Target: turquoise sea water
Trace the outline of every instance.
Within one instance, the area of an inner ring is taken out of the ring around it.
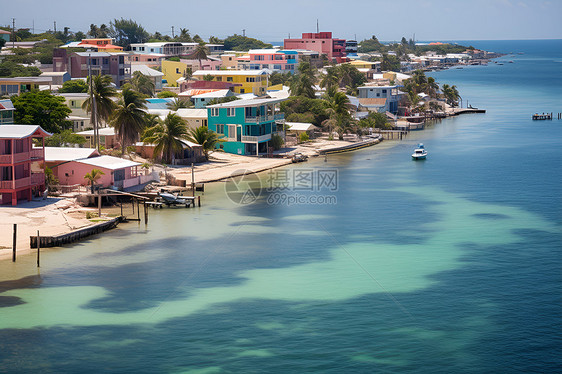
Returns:
[[[0,262],[0,372],[20,373],[103,372],[174,373],[371,373],[375,372],[466,373],[493,372],[551,372],[560,371],[562,208],[562,120],[532,122],[532,112],[562,112],[562,40],[542,41],[472,41],[475,47],[502,52],[525,52],[500,58],[506,63],[432,73],[440,83],[456,84],[466,103],[487,109],[486,114],[460,116],[442,121],[399,142],[388,142],[353,153],[335,155],[288,168],[287,175],[337,170],[337,190],[297,191],[301,196],[335,196],[329,204],[279,204],[274,193],[263,190],[256,203],[240,206],[229,201],[222,184],[207,186],[202,209],[151,210],[149,226],[129,224],[80,244],[43,252],[40,273],[35,269],[35,256],[21,256],[16,264]],[[416,143],[423,142],[430,153],[426,162],[414,162],[409,158]]]

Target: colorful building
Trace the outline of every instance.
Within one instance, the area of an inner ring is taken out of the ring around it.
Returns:
[[[179,61],[175,61],[163,60],[161,66],[162,67],[163,79],[167,82],[169,86],[178,86],[177,80],[183,77],[190,75],[193,71],[200,70],[219,70],[221,65],[221,61],[208,59],[201,61],[201,65],[198,60],[191,60],[183,59]]]
[[[157,172],[149,174],[144,173],[140,167],[140,163],[112,156],[103,155],[103,156],[85,158],[74,160],[61,164],[57,167],[58,171],[58,175],[62,175],[62,181],[68,185],[74,185],[78,184],[87,185],[90,183],[83,177],[94,169],[100,170],[104,173],[96,183],[97,185],[107,188],[113,188],[125,191],[138,191],[143,189],[146,184],[159,179]]]
[[[299,60],[298,51],[293,50],[261,49],[254,50],[250,50],[247,57],[245,56],[238,59],[238,70],[253,70],[268,69],[272,71],[276,71],[282,73],[294,73]]]
[[[374,108],[375,106],[379,112],[390,112],[394,114],[398,113],[398,104],[400,99],[400,95],[398,91],[398,86],[394,85],[395,86],[362,86],[357,88],[359,93],[358,97],[361,105],[367,108],[370,106]],[[378,99],[376,100],[362,100],[364,99]]]
[[[97,51],[110,52],[123,52],[123,47],[113,44],[113,39],[109,38],[97,38],[93,39],[84,39],[76,46],[79,47],[96,49]]]
[[[52,83],[52,77],[42,77],[20,77],[8,78],[0,77],[0,97],[3,96],[20,95],[21,93],[28,92],[34,90],[38,90],[41,85],[49,86],[49,90]]]
[[[202,80],[206,75],[210,75],[214,81],[224,82],[236,84],[240,84],[240,86],[234,86],[234,92],[239,94],[252,93],[258,96],[265,96],[268,85],[268,73],[264,70],[237,70],[233,71],[223,70],[217,71],[197,71],[192,75],[194,79]]]
[[[135,53],[131,53],[126,56],[125,60],[132,66],[138,64],[145,65],[151,68],[157,68],[161,67],[161,63],[167,56],[163,54],[157,54]]]
[[[294,50],[303,49],[315,51],[326,55],[329,61],[334,61],[338,63],[346,62],[349,60],[346,56],[346,40],[333,38],[331,32],[321,32],[317,33],[303,33],[301,39],[284,39],[284,49]]]
[[[230,102],[208,106],[208,128],[216,133],[225,141],[217,143],[217,147],[229,153],[244,155],[254,155],[270,152],[272,135],[277,134],[284,137],[284,114],[276,114],[276,106],[285,99],[258,98],[247,100],[237,100]]]
[[[95,52],[75,52],[67,56],[67,50],[62,48],[58,48],[53,50],[53,71],[69,71],[71,78],[87,78],[90,67],[92,75],[110,75],[118,88],[131,79],[131,66],[129,62],[125,61],[127,54],[123,53]]]
[[[149,42],[145,43],[133,43],[130,45],[133,52],[162,54],[168,57],[177,56],[188,55],[192,53],[199,44],[197,43],[171,42]]]
[[[0,204],[6,204],[17,205],[18,200],[24,200],[31,201],[33,196],[42,193],[45,189],[44,138],[52,135],[44,130],[39,126],[29,125],[2,125],[0,128]],[[33,148],[33,140],[38,140],[41,144],[41,148]]]
[[[4,100],[0,100],[0,125],[14,124],[14,115],[15,109],[10,99],[2,99]]]

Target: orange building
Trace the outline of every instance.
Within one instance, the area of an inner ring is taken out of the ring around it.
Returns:
[[[97,48],[98,51],[113,52],[118,52],[123,51],[123,47],[112,44],[113,39],[109,38],[98,38],[96,39],[82,39],[78,46],[86,48]]]

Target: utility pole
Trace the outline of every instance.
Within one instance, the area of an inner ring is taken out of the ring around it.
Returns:
[[[317,18],[317,33],[319,33],[319,21]]]
[[[56,21],[54,21],[54,34],[56,34]]]
[[[12,19],[12,25],[13,23],[12,30],[12,48],[15,48],[15,20],[17,19],[13,18]]]
[[[172,39],[175,38],[174,33],[174,26],[171,26]]]
[[[32,20],[32,33],[35,34],[34,29],[34,20]]]
[[[90,94],[90,102],[91,118],[93,122],[94,136],[94,148],[99,151],[98,142],[98,130],[96,114],[96,103],[95,98],[93,92],[93,83],[91,71],[91,53],[88,57],[88,71]]]

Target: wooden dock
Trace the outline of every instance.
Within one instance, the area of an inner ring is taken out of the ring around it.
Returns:
[[[115,228],[119,223],[125,221],[124,217],[120,216],[110,220],[65,234],[54,236],[40,236],[40,248],[61,246],[65,244],[69,244],[77,241],[89,236],[97,234]],[[30,248],[37,248],[37,236],[30,236]]]

